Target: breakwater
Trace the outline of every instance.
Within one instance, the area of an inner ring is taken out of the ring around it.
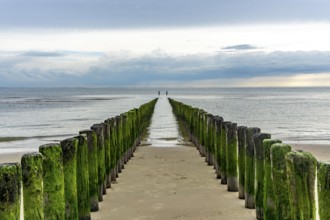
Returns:
[[[184,125],[190,136],[191,141],[193,142],[209,166],[214,166],[216,177],[221,180],[220,184],[226,184],[228,191],[238,192],[238,199],[245,199],[245,207],[251,209],[256,209],[256,219],[316,219],[316,204],[318,201],[318,213],[321,220],[326,219],[330,219],[330,167],[329,163],[317,161],[313,155],[307,152],[296,151],[292,151],[291,146],[284,143],[280,140],[272,139],[270,134],[261,132],[261,128],[253,127],[237,126],[237,124],[229,121],[225,121],[222,117],[213,115],[201,109],[196,108],[174,100],[170,99],[174,114]],[[314,186],[317,181],[317,187]]]
[[[5,220],[20,219],[21,193],[21,187],[23,193],[24,219],[91,219],[90,212],[99,210],[99,202],[103,200],[103,195],[107,193],[106,189],[111,187],[111,183],[116,180],[135,151],[136,146],[140,143],[141,137],[148,125],[154,109],[157,98],[147,103],[113,118],[106,119],[104,122],[92,125],[91,129],[80,131],[77,136],[64,140],[59,143],[53,143],[40,146],[38,152],[23,155],[20,163],[12,163],[0,164],[0,218]]]

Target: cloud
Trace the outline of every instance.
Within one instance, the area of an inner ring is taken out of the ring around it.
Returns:
[[[299,51],[291,52],[277,51],[268,53],[262,51],[246,50],[229,53],[225,51],[212,54],[200,54],[180,55],[170,54],[158,49],[142,55],[132,53],[127,51],[115,52],[95,56],[91,59],[86,60],[86,56],[68,54],[58,57],[44,56],[38,57],[21,57],[22,52],[15,56],[11,55],[6,57],[2,54],[0,58],[0,86],[12,85],[21,86],[34,86],[38,84],[56,86],[131,86],[170,85],[217,86],[221,87],[228,86],[251,86],[270,85],[285,86],[298,85],[308,85],[308,81],[311,81],[310,85],[330,85],[330,79],[327,74],[330,73],[330,51]]]
[[[258,49],[258,47],[248,44],[238,44],[240,45],[235,45],[224,47],[221,49],[228,50],[247,50]]]
[[[59,52],[47,51],[49,52],[45,51],[26,51],[28,52],[24,52],[20,54],[21,56],[34,57],[61,57],[65,55],[64,53]]]
[[[284,77],[300,74],[314,74],[330,72],[330,64],[328,61],[330,57],[330,52],[322,52],[318,51],[310,52],[284,52],[278,51],[270,53],[260,52],[228,53],[223,52],[212,55],[208,54],[180,55],[182,56],[161,53],[158,51],[142,56],[131,56],[127,53],[123,54],[110,54],[105,56],[95,65],[91,67],[87,73],[83,76],[83,80],[92,83],[100,85],[149,85],[156,82],[161,82],[170,84],[174,82],[181,83],[193,82],[191,81],[250,79],[260,77]]]
[[[58,86],[58,82],[64,82],[68,85],[72,85],[77,78],[75,76],[83,75],[88,69],[97,59],[99,55],[89,52],[85,53],[81,52],[66,52],[50,51],[46,52],[42,51],[28,51],[30,52],[23,51],[19,52],[0,52],[0,86],[35,86],[47,84],[48,85]]]

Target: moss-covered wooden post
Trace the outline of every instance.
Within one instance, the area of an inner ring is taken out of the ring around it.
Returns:
[[[204,139],[204,129],[205,131],[204,116],[205,112],[204,110],[200,110],[199,113],[199,135],[198,140],[199,138],[199,144],[198,149],[199,147],[200,155],[203,157],[205,157]]]
[[[247,127],[243,126],[239,126],[237,129],[238,143],[238,162],[239,178],[238,190],[239,194],[239,199],[243,199],[245,198],[244,191],[245,170],[245,161],[246,135],[246,131]]]
[[[320,220],[326,220],[330,219],[330,162],[320,162],[318,163],[317,176],[317,180],[318,200],[318,207]]]
[[[13,220],[20,219],[20,203],[21,199],[20,195],[21,185],[21,166],[17,163],[5,163],[0,165],[0,219],[5,220]]]
[[[315,190],[315,186],[316,170],[317,162],[314,156],[307,152],[289,152],[285,157],[286,159],[287,173],[289,188],[289,197],[291,216],[291,220],[308,219],[315,220],[316,218]]]
[[[43,156],[43,172],[44,206],[44,215],[45,219],[65,219],[65,204],[64,183],[63,160],[62,150],[60,144],[46,144],[39,147],[39,151]]]
[[[116,134],[117,136],[116,120],[115,118],[111,118],[110,123],[110,131],[111,139],[110,137],[111,149],[111,181],[114,182],[115,182],[118,174],[117,171],[117,150],[118,152],[117,145],[117,139]]]
[[[215,137],[214,143],[215,141],[215,155],[216,173],[217,179],[220,179],[221,177],[220,166],[221,162],[221,125],[223,121],[223,118],[218,116],[215,119],[215,132],[214,139]]]
[[[103,128],[103,124],[95,124],[90,128],[95,131],[97,135],[97,148],[98,168],[98,176],[99,196],[99,201],[103,201],[103,194],[107,193],[106,192],[106,184],[105,179],[106,181],[105,174],[105,150],[104,145]]]
[[[215,153],[216,149],[215,149],[217,142],[216,144],[215,134],[216,136],[215,119],[219,116],[212,116],[210,125],[211,127],[210,133],[211,143],[210,147],[212,164],[216,172],[216,151]]]
[[[123,169],[126,167],[124,166],[127,162],[127,158],[128,140],[128,130],[127,132],[128,126],[128,120],[127,113],[123,113],[121,114],[122,122],[122,145],[122,158],[121,156],[122,164],[122,169]]]
[[[237,136],[237,124],[235,123],[231,123],[228,128],[227,137],[227,154],[226,158],[227,176],[227,190],[233,192],[237,192],[238,190],[238,178],[237,180],[238,174],[238,168],[237,159],[238,155]]]
[[[122,172],[122,167],[125,165],[123,164],[122,163],[122,159],[121,161],[123,145],[122,138],[122,120],[120,116],[116,116],[116,130],[117,136],[116,134],[117,140],[117,145],[116,143],[117,151],[117,175]]]
[[[106,178],[106,186],[107,188],[111,188],[111,154],[110,150],[111,146],[110,139],[110,119],[106,119],[104,123],[104,131],[103,129],[104,134],[104,138],[105,156],[105,160]]]
[[[255,149],[255,182],[256,180],[255,185],[256,186],[255,191],[255,202],[256,214],[256,218],[260,220],[263,219],[264,213],[263,205],[264,189],[264,151],[263,140],[272,138],[271,137],[271,135],[267,133],[259,133],[254,136]]]
[[[232,122],[225,121],[221,123],[221,139],[220,156],[221,156],[220,161],[220,168],[221,180],[221,184],[227,184],[227,157],[226,159],[227,153],[227,143],[228,145],[227,139],[227,135],[228,129],[231,123]]]
[[[78,140],[77,157],[77,190],[78,212],[78,219],[81,220],[89,220],[91,219],[90,212],[91,207],[90,202],[89,179],[88,156],[88,151],[87,136],[84,134],[74,137]]]
[[[205,119],[205,135],[204,133],[205,144],[204,146],[206,150],[206,155],[205,159],[207,163],[208,166],[212,166],[213,165],[212,156],[213,153],[212,148],[213,143],[212,136],[212,132],[211,134],[212,128],[213,115],[208,113],[204,115]]]
[[[245,166],[245,182],[244,186],[245,194],[245,207],[250,209],[254,209],[255,207],[255,162],[254,153],[255,155],[254,148],[254,135],[260,133],[260,129],[255,127],[248,127],[246,133],[246,139]]]
[[[98,178],[98,159],[97,148],[98,150],[97,143],[97,137],[95,132],[91,130],[84,130],[79,132],[82,135],[86,135],[87,139],[88,151],[88,162],[89,182],[90,202],[90,209],[93,213],[94,212],[99,210],[98,197],[99,193]]]
[[[39,220],[44,219],[43,204],[43,172],[42,168],[43,164],[43,159],[41,153],[29,153],[23,155],[21,159],[22,173],[23,194],[24,214],[24,219],[32,219]]]
[[[271,158],[270,154],[271,146],[276,143],[281,143],[281,140],[273,139],[266,139],[263,141],[264,153],[264,191],[263,204],[264,216],[264,220],[271,220],[276,219],[276,214],[275,197],[273,188],[272,171],[271,162]]]
[[[287,182],[286,167],[285,155],[291,151],[291,146],[286,144],[276,143],[271,146],[271,156],[272,174],[273,186],[275,201],[276,218],[274,219],[281,220],[290,220],[291,218],[290,214],[289,197],[289,191]]]
[[[73,220],[78,218],[78,210],[77,187],[77,158],[78,140],[74,138],[70,138],[62,141],[61,146],[63,154],[63,164],[64,176],[65,208],[65,219],[71,219]]]

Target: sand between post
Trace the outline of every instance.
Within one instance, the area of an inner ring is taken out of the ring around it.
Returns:
[[[254,214],[255,211],[244,208],[244,201],[238,199],[237,193],[228,192],[226,186],[221,184],[216,178],[214,169],[206,164],[194,147],[182,147],[160,148],[144,146],[146,147],[138,147],[134,158],[130,161],[122,174],[117,179],[118,183],[113,184],[108,194],[104,197],[104,201],[100,203],[100,211],[92,214],[92,219],[220,219],[255,219]]]

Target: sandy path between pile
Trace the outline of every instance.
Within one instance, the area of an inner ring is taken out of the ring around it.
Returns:
[[[166,148],[145,146],[139,147],[135,153],[135,157],[130,160],[121,174],[106,196],[104,196],[104,201],[100,203],[100,211],[92,214],[92,219],[108,219],[117,220],[133,219],[138,220],[151,219],[155,220],[166,219],[230,219],[234,220],[249,219],[255,219],[255,210],[251,210],[244,208],[244,201],[238,199],[238,193],[227,192],[225,185],[220,185],[219,181],[215,178],[213,167],[207,166],[204,161],[204,158],[200,157],[195,147],[170,147]]]

